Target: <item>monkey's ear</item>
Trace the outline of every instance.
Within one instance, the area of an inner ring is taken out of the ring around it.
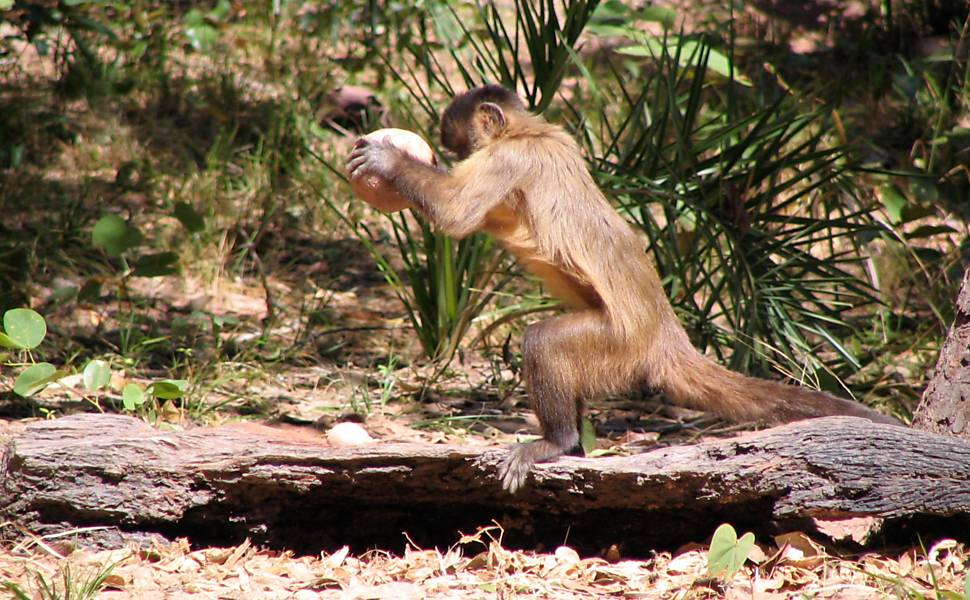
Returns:
[[[489,137],[494,137],[502,133],[505,129],[507,125],[507,121],[504,112],[501,107],[494,103],[488,102],[482,102],[477,108],[477,118],[482,129]]]

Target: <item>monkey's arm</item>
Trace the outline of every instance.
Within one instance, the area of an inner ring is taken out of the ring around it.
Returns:
[[[487,214],[510,195],[516,186],[514,171],[502,156],[483,152],[476,153],[458,165],[450,173],[415,160],[390,144],[361,141],[356,145],[347,162],[347,167],[352,177],[361,172],[373,172],[389,182],[444,233],[460,239],[482,228]]]

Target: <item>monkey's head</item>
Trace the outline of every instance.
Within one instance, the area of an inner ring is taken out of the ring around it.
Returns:
[[[509,114],[524,111],[524,106],[514,93],[498,85],[485,85],[468,91],[455,97],[442,114],[440,132],[442,144],[461,159],[465,159],[472,153],[503,133],[507,127]]]

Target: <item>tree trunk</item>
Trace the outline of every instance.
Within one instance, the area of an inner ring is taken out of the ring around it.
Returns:
[[[505,450],[481,453],[471,448],[424,444],[378,444],[338,449],[317,438],[258,426],[207,428],[174,433],[158,431],[135,419],[117,415],[78,415],[34,424],[0,445],[0,522],[10,521],[38,534],[64,533],[89,544],[116,545],[123,540],[184,536],[205,545],[237,544],[248,537],[256,543],[310,553],[347,545],[358,551],[376,547],[401,550],[405,531],[418,545],[446,547],[481,526],[499,522],[505,530],[503,541],[511,547],[553,547],[565,542],[589,554],[617,545],[624,554],[637,555],[705,539],[723,521],[764,535],[787,529],[811,529],[813,520],[866,516],[886,519],[887,534],[913,536],[913,524],[926,541],[935,529],[956,537],[970,531],[970,442],[849,417],[817,419],[688,446],[663,448],[637,455],[596,458],[566,458],[536,467],[525,488],[513,496],[500,489],[495,474]]]
[[[970,360],[970,268],[965,273],[955,308],[955,319],[944,341],[933,376],[914,415],[913,427],[927,431],[970,439]]]

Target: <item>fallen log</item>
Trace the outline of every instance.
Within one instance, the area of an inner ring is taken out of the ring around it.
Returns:
[[[182,432],[162,432],[128,416],[83,414],[36,423],[4,442],[0,456],[0,518],[39,534],[69,531],[92,544],[117,544],[120,538],[184,536],[201,545],[237,544],[247,537],[258,543],[307,553],[349,545],[356,550],[403,547],[403,531],[419,546],[450,546],[459,536],[496,521],[504,527],[506,545],[535,547],[567,543],[591,553],[615,544],[628,555],[705,539],[721,521],[761,533],[806,526],[811,520],[867,516],[885,519],[890,534],[941,526],[953,536],[970,530],[970,443],[958,439],[846,417],[818,419],[693,445],[658,449],[637,455],[595,458],[568,458],[538,466],[525,489],[511,496],[499,488],[494,474],[503,452],[481,452],[455,446],[384,443],[337,449],[306,435],[298,438],[268,427],[199,428]]]

